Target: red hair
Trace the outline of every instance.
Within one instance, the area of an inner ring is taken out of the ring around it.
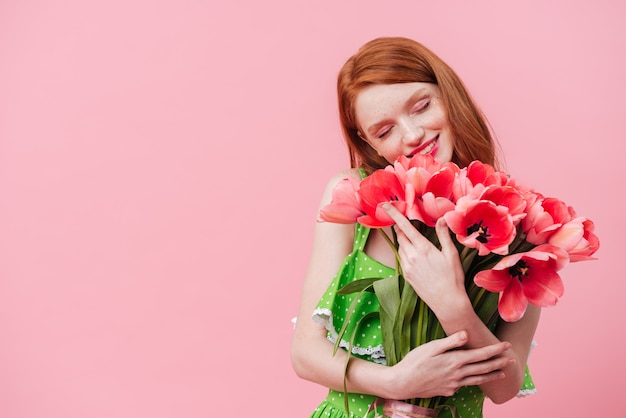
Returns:
[[[488,164],[496,165],[496,146],[486,119],[472,99],[461,80],[451,68],[435,54],[421,44],[413,40],[400,37],[374,39],[363,46],[344,65],[339,72],[337,86],[340,120],[349,151],[351,167],[361,167],[369,173],[390,164],[359,136],[354,105],[357,96],[362,89],[373,84],[391,84],[415,82],[435,83],[440,89],[442,102],[446,110],[454,139],[454,148],[452,161],[462,167],[477,159]]]

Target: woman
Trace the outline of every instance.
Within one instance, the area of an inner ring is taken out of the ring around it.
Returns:
[[[503,403],[518,394],[521,388],[532,389],[532,380],[525,378],[526,362],[540,313],[538,308],[530,306],[521,320],[511,323],[501,322],[494,331],[487,328],[474,312],[464,287],[464,277],[457,251],[451,241],[445,221],[437,222],[437,232],[442,244],[442,251],[436,248],[414,228],[407,219],[392,207],[387,207],[388,214],[395,220],[404,277],[436,315],[448,337],[424,344],[411,351],[402,361],[391,367],[384,365],[379,324],[375,318],[364,325],[355,344],[345,376],[352,416],[364,417],[375,398],[395,399],[428,398],[441,395],[450,397],[446,403],[455,406],[460,416],[482,417],[482,404],[485,395],[496,403]],[[350,175],[357,179],[393,162],[401,155],[411,157],[419,153],[432,155],[441,162],[451,161],[463,167],[475,159],[497,166],[494,141],[484,118],[454,71],[432,52],[417,42],[403,38],[378,38],[364,45],[341,69],[338,79],[338,92],[340,119],[351,157],[351,169],[338,174],[328,183],[320,208],[330,202],[333,188],[343,178]],[[333,354],[333,340],[341,323],[345,302],[335,293],[340,284],[360,277],[362,269],[368,270],[368,276],[386,277],[393,274],[394,254],[380,234],[369,234],[369,230],[361,226],[319,222],[316,226],[312,256],[303,291],[292,347],[292,360],[295,371],[301,377],[328,387],[330,393],[311,416],[347,416],[343,404],[345,349]],[[375,295],[367,294],[358,309],[376,309]]]

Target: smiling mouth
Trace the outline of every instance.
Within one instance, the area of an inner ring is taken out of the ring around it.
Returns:
[[[421,154],[426,155],[431,153],[435,148],[438,143],[438,140],[439,136],[438,136],[434,138],[434,139],[413,151],[410,155],[409,157],[411,157],[417,154]]]

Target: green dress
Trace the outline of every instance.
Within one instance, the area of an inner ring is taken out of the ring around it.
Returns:
[[[336,291],[355,279],[379,277],[383,278],[395,275],[395,270],[367,256],[363,251],[371,229],[358,224],[356,226],[353,251],[345,259],[342,267],[319,302],[313,314],[313,319],[324,326],[328,331],[328,339],[334,343],[343,324],[346,314],[356,295],[339,295]],[[382,345],[382,338],[378,314],[379,307],[377,298],[373,292],[367,292],[359,298],[356,309],[344,335],[351,335],[356,323],[358,328],[352,347],[352,354],[357,357],[385,365],[385,357]],[[469,386],[460,388],[446,403],[455,406],[460,417],[465,418],[482,418],[482,409],[485,396],[478,386]],[[311,418],[348,418],[345,408],[343,392],[331,389],[326,397],[309,417]],[[349,393],[350,418],[365,417],[371,403],[375,400],[375,396]],[[520,396],[534,392],[534,385],[527,370]],[[445,407],[439,414],[439,418],[450,418],[450,414]],[[347,350],[349,338],[343,337],[339,346]],[[374,417],[374,413],[370,412],[367,416]]]

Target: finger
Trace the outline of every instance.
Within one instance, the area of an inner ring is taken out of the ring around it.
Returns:
[[[515,359],[511,357],[505,356],[499,356],[486,361],[475,363],[469,364],[463,367],[463,373],[465,376],[480,375],[491,373],[498,370],[502,371],[507,367],[515,363]]]
[[[442,217],[438,219],[438,220],[435,226],[437,235],[443,251],[448,254],[456,254],[457,250],[455,245],[450,235],[450,231],[444,218]]]
[[[499,356],[508,350],[511,346],[511,344],[507,342],[500,342],[495,344],[490,345],[479,348],[465,350],[461,350],[459,353],[461,356],[461,361],[467,364],[488,361]]]
[[[459,382],[459,386],[476,386],[493,381],[502,379],[506,377],[505,373],[501,370],[496,370],[489,373],[477,375],[469,376],[460,380]]]
[[[408,239],[413,243],[421,243],[423,244],[430,243],[411,223],[405,216],[392,205],[388,203],[384,203],[382,207],[395,222],[397,231],[400,231],[405,234]]]
[[[462,330],[440,339],[434,340],[430,342],[431,346],[435,351],[435,354],[440,354],[454,349],[459,348],[466,344],[468,340],[468,336],[467,332]]]
[[[406,227],[406,223],[411,224],[408,220],[396,207],[389,203],[383,203],[382,207],[398,226],[405,226],[400,229],[404,229]]]

